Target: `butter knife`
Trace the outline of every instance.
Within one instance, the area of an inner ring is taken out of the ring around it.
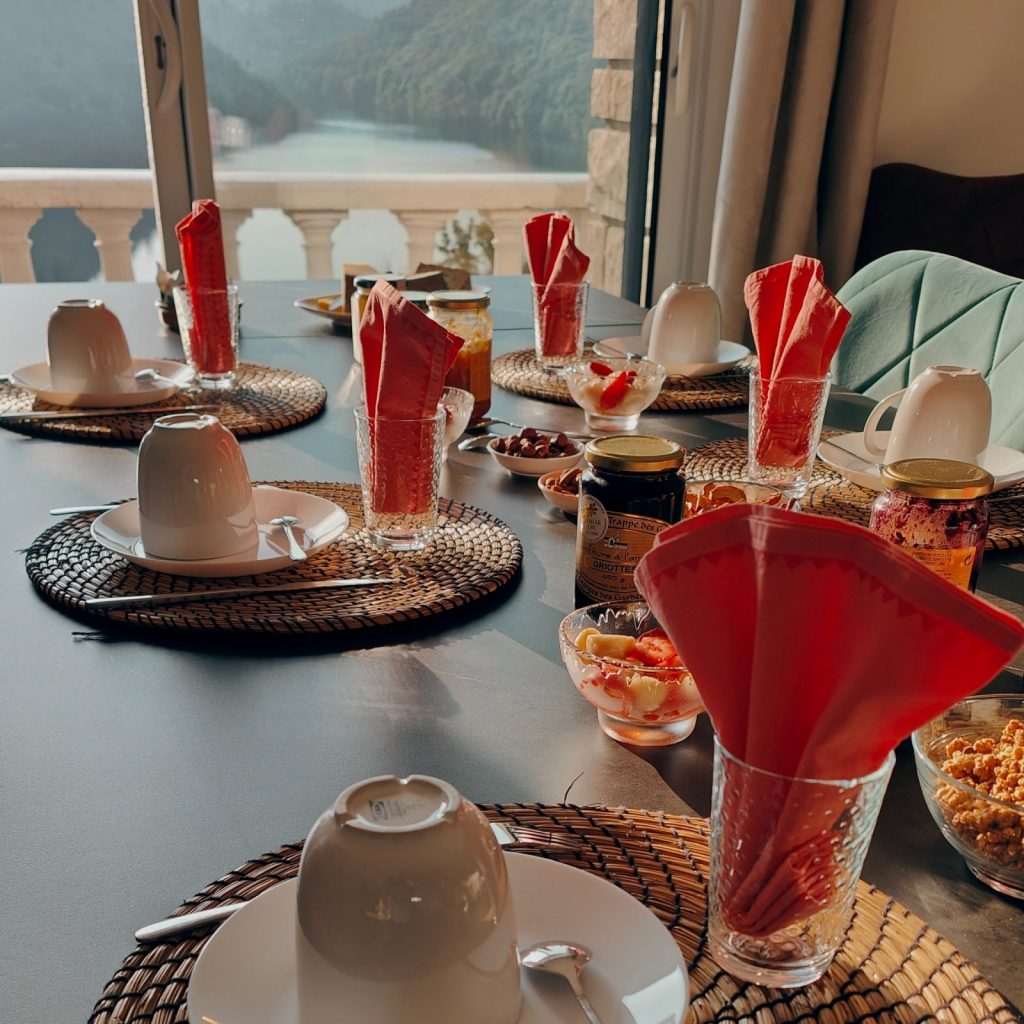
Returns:
[[[402,581],[395,578],[352,578],[348,579],[319,580],[243,587],[172,593],[131,595],[87,599],[84,603],[85,607],[96,609],[111,609],[229,599],[235,597],[298,591],[394,584]]]
[[[153,407],[141,406],[107,408],[81,409],[72,411],[42,410],[0,413],[0,421],[15,420],[38,420],[92,418],[119,415],[155,414],[209,410],[219,406],[209,405],[164,406]]]

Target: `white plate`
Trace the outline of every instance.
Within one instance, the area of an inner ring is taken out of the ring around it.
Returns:
[[[109,407],[132,407],[161,401],[173,395],[192,380],[193,372],[186,365],[176,361],[148,358],[134,358],[132,362],[133,372],[151,368],[174,383],[169,384],[159,379],[127,380],[124,391],[78,393],[58,390],[53,387],[49,365],[44,362],[24,367],[10,374],[11,381],[16,385],[34,392],[39,399],[56,405],[88,408]]]
[[[667,928],[642,904],[610,883],[572,867],[526,855],[506,854],[517,919],[517,938],[521,949],[542,940],[567,939],[586,945],[594,956],[581,975],[585,989],[604,1024],[679,1024],[688,1003],[688,981],[682,957]],[[298,1024],[294,942],[297,881],[291,879],[268,890],[222,924],[204,947],[193,969],[188,990],[189,1024],[202,1024],[204,1017],[226,1024]],[[523,1008],[517,1024],[578,1024],[584,1017],[565,980],[523,973]],[[346,1018],[343,1005],[339,1007],[338,1024],[361,1024]]]
[[[820,443],[817,456],[827,465],[855,484],[874,491],[881,491],[883,487],[876,458],[865,449],[863,432],[855,432],[836,436],[830,439],[833,443]],[[995,490],[999,491],[1024,480],[1024,454],[1004,446],[990,445],[981,455],[978,463],[995,477]],[[879,431],[878,435],[880,443],[888,443],[888,431]]]
[[[269,520],[285,514],[296,515],[300,521],[293,529],[297,540],[309,556],[343,535],[349,524],[349,518],[343,509],[327,499],[303,492],[264,486],[253,487],[254,504],[259,530],[258,550],[230,556],[192,561],[166,559],[147,555],[140,537],[138,503],[134,500],[123,503],[96,518],[91,525],[91,536],[104,547],[147,569],[189,577],[221,577],[251,575],[269,572],[293,564],[287,553],[287,541],[280,527],[269,525]]]
[[[488,443],[487,450],[499,465],[514,475],[529,477],[539,477],[549,472],[560,471],[575,467],[583,458],[583,445],[575,441],[577,451],[572,455],[550,458],[529,458],[497,452],[494,447],[497,439]]]
[[[352,312],[342,307],[344,298],[341,294],[318,296],[296,299],[294,305],[299,308],[314,315],[328,320],[340,327],[352,328]]]
[[[737,364],[752,353],[744,345],[722,339],[714,361],[706,363],[664,364],[669,376],[703,377],[721,373]],[[630,353],[644,355],[648,347],[641,336],[630,336],[601,340],[594,343],[625,356]]]

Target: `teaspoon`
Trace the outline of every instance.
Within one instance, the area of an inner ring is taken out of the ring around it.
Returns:
[[[580,979],[580,975],[585,964],[591,960],[592,955],[589,950],[577,944],[564,941],[534,944],[522,952],[520,959],[523,966],[531,970],[555,974],[564,978],[569,984],[590,1024],[603,1024],[584,992]]]
[[[281,527],[285,534],[289,545],[289,558],[293,561],[303,561],[307,559],[306,553],[296,539],[292,527],[299,522],[298,516],[284,515],[269,520],[270,525]]]

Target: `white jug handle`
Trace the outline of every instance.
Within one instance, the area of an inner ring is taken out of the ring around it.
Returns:
[[[866,421],[863,434],[864,446],[869,453],[879,459],[884,459],[886,452],[886,447],[877,441],[877,425],[883,414],[889,407],[897,403],[908,389],[904,388],[882,399],[875,407]]]

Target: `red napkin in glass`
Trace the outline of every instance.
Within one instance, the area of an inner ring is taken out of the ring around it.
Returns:
[[[797,255],[792,260],[759,270],[748,276],[744,290],[759,361],[759,372],[762,378],[761,409],[756,447],[758,461],[766,465],[793,466],[805,462],[811,441],[810,428],[814,409],[808,395],[788,393],[773,386],[776,381],[788,378],[823,379],[827,373],[851,316],[824,283],[822,266],[819,260]]]
[[[786,776],[814,779],[858,779],[879,769],[890,751],[912,731],[990,681],[1024,643],[1024,626],[1015,618],[943,580],[900,549],[863,528],[832,519],[758,505],[736,505],[687,520],[661,533],[636,570],[637,584],[692,673],[722,744],[731,754],[756,768]],[[769,934],[823,906],[836,878],[820,864],[840,838],[835,811],[819,800],[820,811],[809,812],[806,787],[770,820],[770,835],[755,814],[739,824],[741,881],[727,896],[723,910],[730,925],[749,935]],[[757,792],[747,792],[743,802],[757,807]]]
[[[218,205],[212,200],[194,201],[192,212],[176,225],[185,279],[192,305],[194,325],[192,343],[196,365],[205,372],[218,373],[230,371],[234,364],[227,290],[227,280],[220,212]]]
[[[407,422],[434,416],[438,408],[446,375],[463,342],[402,297],[396,289],[382,280],[375,284],[367,300],[359,331],[363,353],[364,398],[370,425],[371,459],[371,498],[377,512],[416,513],[427,511],[433,493],[433,427]]]
[[[542,213],[527,221],[523,230],[529,270],[534,284],[543,287],[538,302],[538,311],[544,355],[574,355],[579,334],[579,319],[576,314],[576,290],[583,281],[589,266],[589,258],[575,246],[573,220],[566,213]]]

